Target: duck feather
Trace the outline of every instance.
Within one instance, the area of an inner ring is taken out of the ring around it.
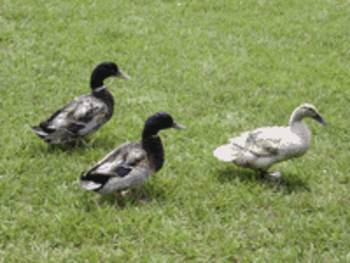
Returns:
[[[138,142],[127,142],[115,149],[107,155],[87,172],[83,172],[78,183],[83,188],[87,190],[93,190],[104,194],[112,192],[116,190],[123,190],[132,187],[137,187],[147,180],[152,174],[160,170],[164,163],[164,152],[161,140],[157,134],[161,130],[171,128],[183,129],[185,127],[174,122],[171,116],[166,113],[157,113],[146,120],[142,134],[142,140]]]
[[[325,125],[325,121],[320,117],[315,107],[310,104],[303,104],[294,110],[290,119],[289,126],[264,127],[255,130],[241,133],[238,137],[229,139],[230,143],[219,147],[213,153],[215,157],[222,161],[229,162],[233,162],[240,166],[260,170],[266,170],[275,163],[292,158],[299,157],[306,153],[310,145],[310,133],[305,122],[303,120],[304,117],[311,117],[319,121],[320,123]]]
[[[112,94],[108,91],[103,83],[105,79],[112,76],[119,77],[126,79],[130,79],[131,78],[121,72],[115,63],[111,62],[103,62],[96,67],[92,73],[90,81],[91,90],[92,90],[90,94],[81,96],[68,103],[52,115],[48,120],[41,122],[39,126],[32,127],[33,131],[46,142],[50,144],[58,144],[67,143],[74,139],[82,138],[95,132],[102,126],[112,117],[114,109],[114,102]]]
[[[101,192],[106,193],[112,192],[116,190],[130,188],[128,187],[138,186],[148,179],[149,176],[155,172],[155,171],[147,160],[147,153],[142,147],[141,142],[127,142],[110,153],[92,168],[83,174],[79,183],[80,186],[88,190],[99,190],[103,188]]]
[[[84,137],[95,132],[106,122],[110,119],[111,115],[110,111],[106,103],[102,100],[90,94],[86,95],[83,95],[68,103],[61,109],[57,111],[46,121],[41,123],[39,127],[33,127],[33,129],[38,135],[43,137],[46,142],[53,144],[65,143],[79,137]]]

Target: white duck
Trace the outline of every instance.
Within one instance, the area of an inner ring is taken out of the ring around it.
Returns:
[[[263,177],[271,165],[286,160],[299,157],[306,153],[310,144],[310,132],[306,124],[303,119],[306,117],[310,117],[325,125],[327,124],[322,118],[314,106],[310,104],[302,104],[293,111],[289,121],[289,126],[285,127],[265,127],[243,133],[238,137],[230,139],[230,143],[219,147],[213,152],[214,156],[220,160],[226,162],[233,162],[240,166],[260,171]],[[274,176],[280,175],[278,171]]]

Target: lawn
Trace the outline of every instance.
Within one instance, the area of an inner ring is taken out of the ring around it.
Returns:
[[[349,140],[350,100],[350,2],[343,0],[247,1],[209,0],[175,1],[169,0],[135,1],[2,0],[0,4],[0,77],[1,88],[0,163],[0,262],[350,262],[350,196]],[[79,176],[114,148],[126,141],[139,141],[145,119],[157,111],[169,112],[177,122],[187,126],[186,131],[166,130],[160,133],[165,148],[166,160],[164,167],[139,188],[140,192],[150,197],[149,203],[141,203],[131,196],[120,198],[115,193],[102,197],[81,189],[76,183]],[[281,169],[283,182],[277,187],[268,180],[261,180],[251,171],[218,161],[212,154],[213,150],[241,132],[267,125],[286,125],[294,108],[305,102],[314,104],[329,125],[325,127],[310,119],[306,120],[312,134],[310,151],[302,158],[275,165],[272,170]],[[89,93],[89,79],[93,68],[102,61],[114,61],[132,80],[108,79],[105,83],[113,94],[116,104],[113,118],[101,129],[86,140],[93,146],[49,148],[31,131],[30,126],[37,125],[65,103],[80,95]]]

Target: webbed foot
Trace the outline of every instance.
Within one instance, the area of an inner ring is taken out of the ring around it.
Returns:
[[[278,170],[273,172],[269,174],[268,175],[268,180],[274,185],[272,186],[279,187],[281,185],[282,181],[281,172]]]

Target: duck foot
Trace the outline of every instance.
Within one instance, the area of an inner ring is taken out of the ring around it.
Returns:
[[[262,179],[266,179],[275,180],[280,178],[281,176],[281,172],[278,170],[274,172],[270,173],[266,172],[268,171],[261,170],[259,171],[260,173],[260,178]]]
[[[128,188],[127,190],[123,190],[118,193],[118,197],[126,197],[129,193],[130,190]]]
[[[278,169],[277,171],[270,173],[269,173],[265,171],[260,174],[262,179],[267,179],[271,184],[271,186],[278,187],[281,185],[282,181],[281,173]]]
[[[269,174],[269,179],[274,180],[282,178],[281,177],[281,172],[278,170]]]
[[[127,190],[123,190],[119,192],[118,196],[121,197],[127,197],[130,193],[133,197],[137,197],[138,194],[137,189],[125,189]]]

